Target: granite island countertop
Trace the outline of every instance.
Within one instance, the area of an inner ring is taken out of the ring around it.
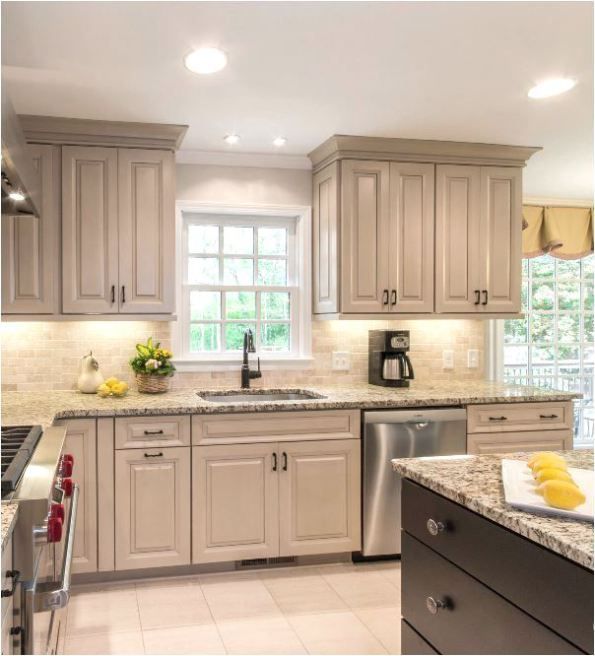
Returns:
[[[488,381],[473,381],[422,383],[415,381],[410,388],[385,388],[362,383],[333,387],[304,386],[299,388],[310,392],[319,398],[288,401],[271,401],[256,403],[237,402],[221,403],[210,402],[200,399],[197,393],[231,391],[227,388],[223,390],[198,390],[194,388],[175,389],[162,394],[140,394],[133,389],[123,398],[101,398],[93,394],[85,394],[75,391],[9,391],[2,394],[2,425],[34,424],[49,425],[56,419],[169,414],[199,414],[342,409],[369,409],[450,406],[495,403],[552,401],[563,401],[579,398],[577,394]]]
[[[15,502],[3,501],[1,505],[1,549],[3,550],[11,534],[15,524],[18,512],[18,503]]]
[[[591,570],[594,566],[593,550],[594,546],[593,523],[541,515],[516,510],[505,503],[501,474],[501,458],[525,460],[530,456],[527,452],[504,455],[454,456],[447,457],[403,459],[392,460],[394,470],[404,477],[416,482],[453,501]],[[560,451],[566,458],[570,467],[593,470],[593,449]]]

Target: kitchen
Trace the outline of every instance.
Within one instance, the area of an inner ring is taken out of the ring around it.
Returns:
[[[11,2],[2,5],[2,653],[119,654],[202,653],[593,653],[593,148],[593,10],[590,2],[405,3]],[[532,462],[543,496],[539,496],[525,462],[540,451],[551,480]]]

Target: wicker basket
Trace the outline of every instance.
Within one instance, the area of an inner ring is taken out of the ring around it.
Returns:
[[[170,382],[170,376],[157,375],[136,373],[135,375],[138,388],[138,391],[142,393],[162,393],[168,391]]]

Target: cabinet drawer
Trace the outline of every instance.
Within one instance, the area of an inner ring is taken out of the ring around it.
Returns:
[[[545,431],[511,431],[503,433],[479,433],[469,434],[467,440],[467,453],[472,454],[501,454],[519,452],[526,452],[546,450],[561,450],[572,449],[573,439],[571,430],[549,430]]]
[[[401,620],[401,654],[406,655],[426,655],[439,654],[436,650],[421,636],[404,620]]]
[[[12,577],[7,576],[7,572],[13,570],[13,560],[12,535],[8,540],[2,552],[2,565],[1,588],[3,591],[12,589],[13,583]],[[9,606],[12,602],[12,595],[10,596],[3,596],[1,602],[1,617],[3,622]]]
[[[193,444],[222,444],[290,441],[313,439],[351,439],[360,437],[360,414],[359,410],[345,411],[336,411],[310,411],[230,414],[212,415],[196,415],[192,417]]]
[[[190,446],[190,416],[140,416],[136,417],[116,418],[115,423],[115,449],[164,447],[175,446]]]
[[[586,651],[593,652],[592,620],[593,616],[593,572],[554,553],[409,480],[403,480],[403,529],[563,636]],[[446,527],[434,536],[428,531],[427,523],[430,518]]]
[[[514,403],[467,406],[467,433],[473,433],[519,431],[552,430],[571,429],[573,425],[572,401],[563,401],[561,402],[533,403]]]
[[[404,619],[442,654],[565,654],[582,653],[577,648],[516,607],[405,532],[402,541],[402,611]],[[445,607],[429,610],[432,602],[445,603]]]

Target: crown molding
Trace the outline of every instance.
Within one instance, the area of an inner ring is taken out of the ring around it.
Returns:
[[[97,120],[33,115],[19,115],[22,130],[28,143],[124,147],[170,150],[174,151],[179,148],[188,128],[186,125]]]
[[[312,165],[308,157],[299,155],[290,155],[262,153],[249,153],[214,151],[188,150],[181,150],[176,153],[176,164],[197,164],[208,165],[265,168],[288,169],[311,170]]]
[[[334,135],[308,154],[315,172],[335,161],[343,159],[367,159],[391,161],[454,164],[468,164],[490,166],[505,166],[524,167],[528,159],[542,148],[538,147],[514,146],[507,145],[448,141],[372,137],[341,135]]]

